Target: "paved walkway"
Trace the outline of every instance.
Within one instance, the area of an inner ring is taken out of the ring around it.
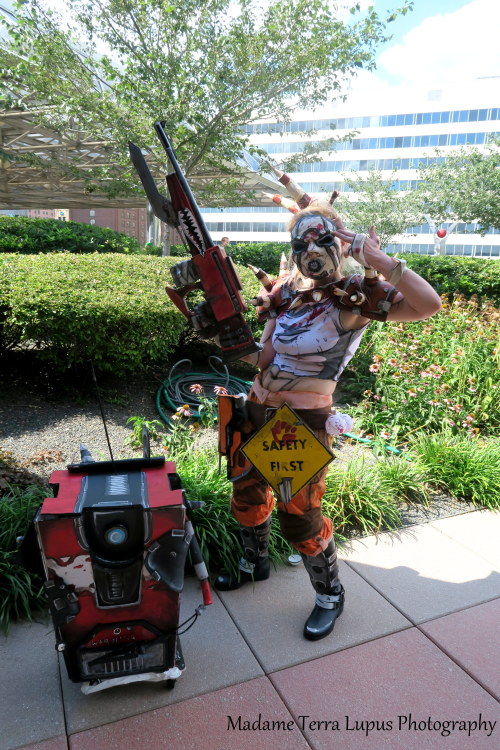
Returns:
[[[186,669],[171,692],[161,684],[133,684],[86,696],[68,678],[54,650],[54,637],[48,625],[15,625],[8,638],[0,638],[0,748],[39,750],[192,750],[386,750],[495,750],[500,747],[500,626],[500,513],[477,511],[357,541],[341,553],[341,576],[347,592],[345,609],[331,636],[314,644],[301,638],[302,625],[312,606],[313,594],[303,566],[279,568],[267,582],[219,596],[182,640]],[[196,581],[186,581],[182,617],[188,617],[201,600]]]

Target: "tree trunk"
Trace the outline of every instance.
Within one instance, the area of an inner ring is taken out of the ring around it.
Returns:
[[[162,232],[162,238],[161,242],[162,246],[162,256],[170,256],[171,244],[172,230],[170,226],[166,224],[162,224],[161,228]]]

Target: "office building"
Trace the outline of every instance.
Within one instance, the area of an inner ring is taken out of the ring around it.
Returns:
[[[140,244],[144,245],[147,241],[147,208],[118,208],[114,207],[106,208],[98,208],[93,208],[69,209],[69,220],[109,228],[115,231],[126,234],[136,239]]]
[[[343,192],[347,189],[342,175],[366,177],[371,170],[380,170],[388,179],[397,168],[395,189],[410,189],[417,184],[417,164],[427,159],[435,158],[434,149],[439,148],[443,155],[465,145],[483,146],[493,134],[500,135],[500,77],[492,77],[431,89],[383,89],[372,91],[353,91],[345,102],[336,102],[313,113],[298,113],[293,121],[283,126],[269,121],[250,124],[246,129],[253,143],[266,151],[278,167],[283,158],[303,150],[305,143],[330,136],[334,125],[336,135],[357,131],[354,139],[337,144],[335,153],[321,153],[322,160],[302,166],[299,171],[289,173],[307,192],[315,196],[328,196],[333,189]],[[288,241],[286,227],[288,212],[271,204],[268,208],[249,208],[203,209],[203,215],[215,240],[227,235],[233,241]],[[475,232],[475,225],[459,223],[447,239],[446,254],[489,257],[500,257],[500,230],[490,230],[483,238]],[[408,228],[408,233],[394,237],[388,250],[434,254],[434,234],[429,225],[425,225]],[[300,135],[311,130],[318,131],[312,136]]]

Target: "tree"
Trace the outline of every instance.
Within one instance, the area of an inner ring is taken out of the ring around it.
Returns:
[[[396,190],[394,184],[397,173],[395,169],[389,178],[384,178],[381,171],[370,172],[368,176],[344,177],[344,181],[354,194],[353,198],[348,198],[345,194],[334,204],[350,231],[367,232],[370,226],[374,225],[382,247],[390,243],[394,236],[405,232],[410,227],[422,223],[423,219],[422,211],[412,192],[400,192]]]
[[[47,9],[47,0],[22,0],[16,5],[17,23],[5,21],[9,35],[0,53],[3,107],[28,109],[37,121],[61,132],[86,133],[99,142],[109,142],[109,165],[84,171],[88,191],[105,191],[110,195],[129,195],[140,190],[137,179],[129,165],[127,142],[131,139],[149,152],[154,172],[165,159],[153,137],[152,122],[163,119],[187,176],[225,167],[227,175],[224,186],[209,181],[200,198],[205,205],[218,203],[238,185],[238,177],[231,165],[241,149],[249,144],[242,126],[255,120],[269,117],[285,123],[297,107],[312,107],[341,96],[345,82],[358,68],[373,69],[377,46],[387,40],[386,24],[411,8],[411,2],[382,19],[371,6],[364,13],[357,2],[344,17],[336,6],[319,0],[270,1],[263,10],[257,0],[66,0],[66,15]],[[50,168],[82,177],[77,165],[65,166],[55,153]],[[31,161],[36,164],[37,154],[30,154]]]
[[[491,140],[482,150],[476,147],[465,147],[446,154],[436,149],[435,157],[440,160],[420,168],[419,176],[422,181],[417,191],[418,197],[424,208],[424,212],[430,215],[436,223],[457,220],[469,223],[478,222],[478,229],[481,234],[486,234],[490,227],[500,229],[500,139],[496,138]]]

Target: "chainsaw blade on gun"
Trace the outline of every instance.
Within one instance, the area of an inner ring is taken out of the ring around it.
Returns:
[[[132,142],[128,143],[131,160],[139,176],[146,194],[155,216],[172,227],[176,227],[176,219],[171,202],[159,192],[140,148]]]
[[[155,129],[175,171],[165,177],[171,201],[159,192],[141,151],[135,144],[129,143],[131,158],[156,216],[179,232],[187,245],[192,257],[190,261],[184,261],[170,269],[176,288],[166,287],[169,297],[195,329],[206,338],[218,334],[224,362],[230,362],[261,349],[260,345],[256,343],[242,314],[246,307],[240,292],[242,286],[234,264],[222,248],[213,244],[197,205],[163,128],[164,123],[155,123]],[[200,289],[204,292],[205,302],[197,306],[193,312],[189,309],[184,298],[195,289]]]

